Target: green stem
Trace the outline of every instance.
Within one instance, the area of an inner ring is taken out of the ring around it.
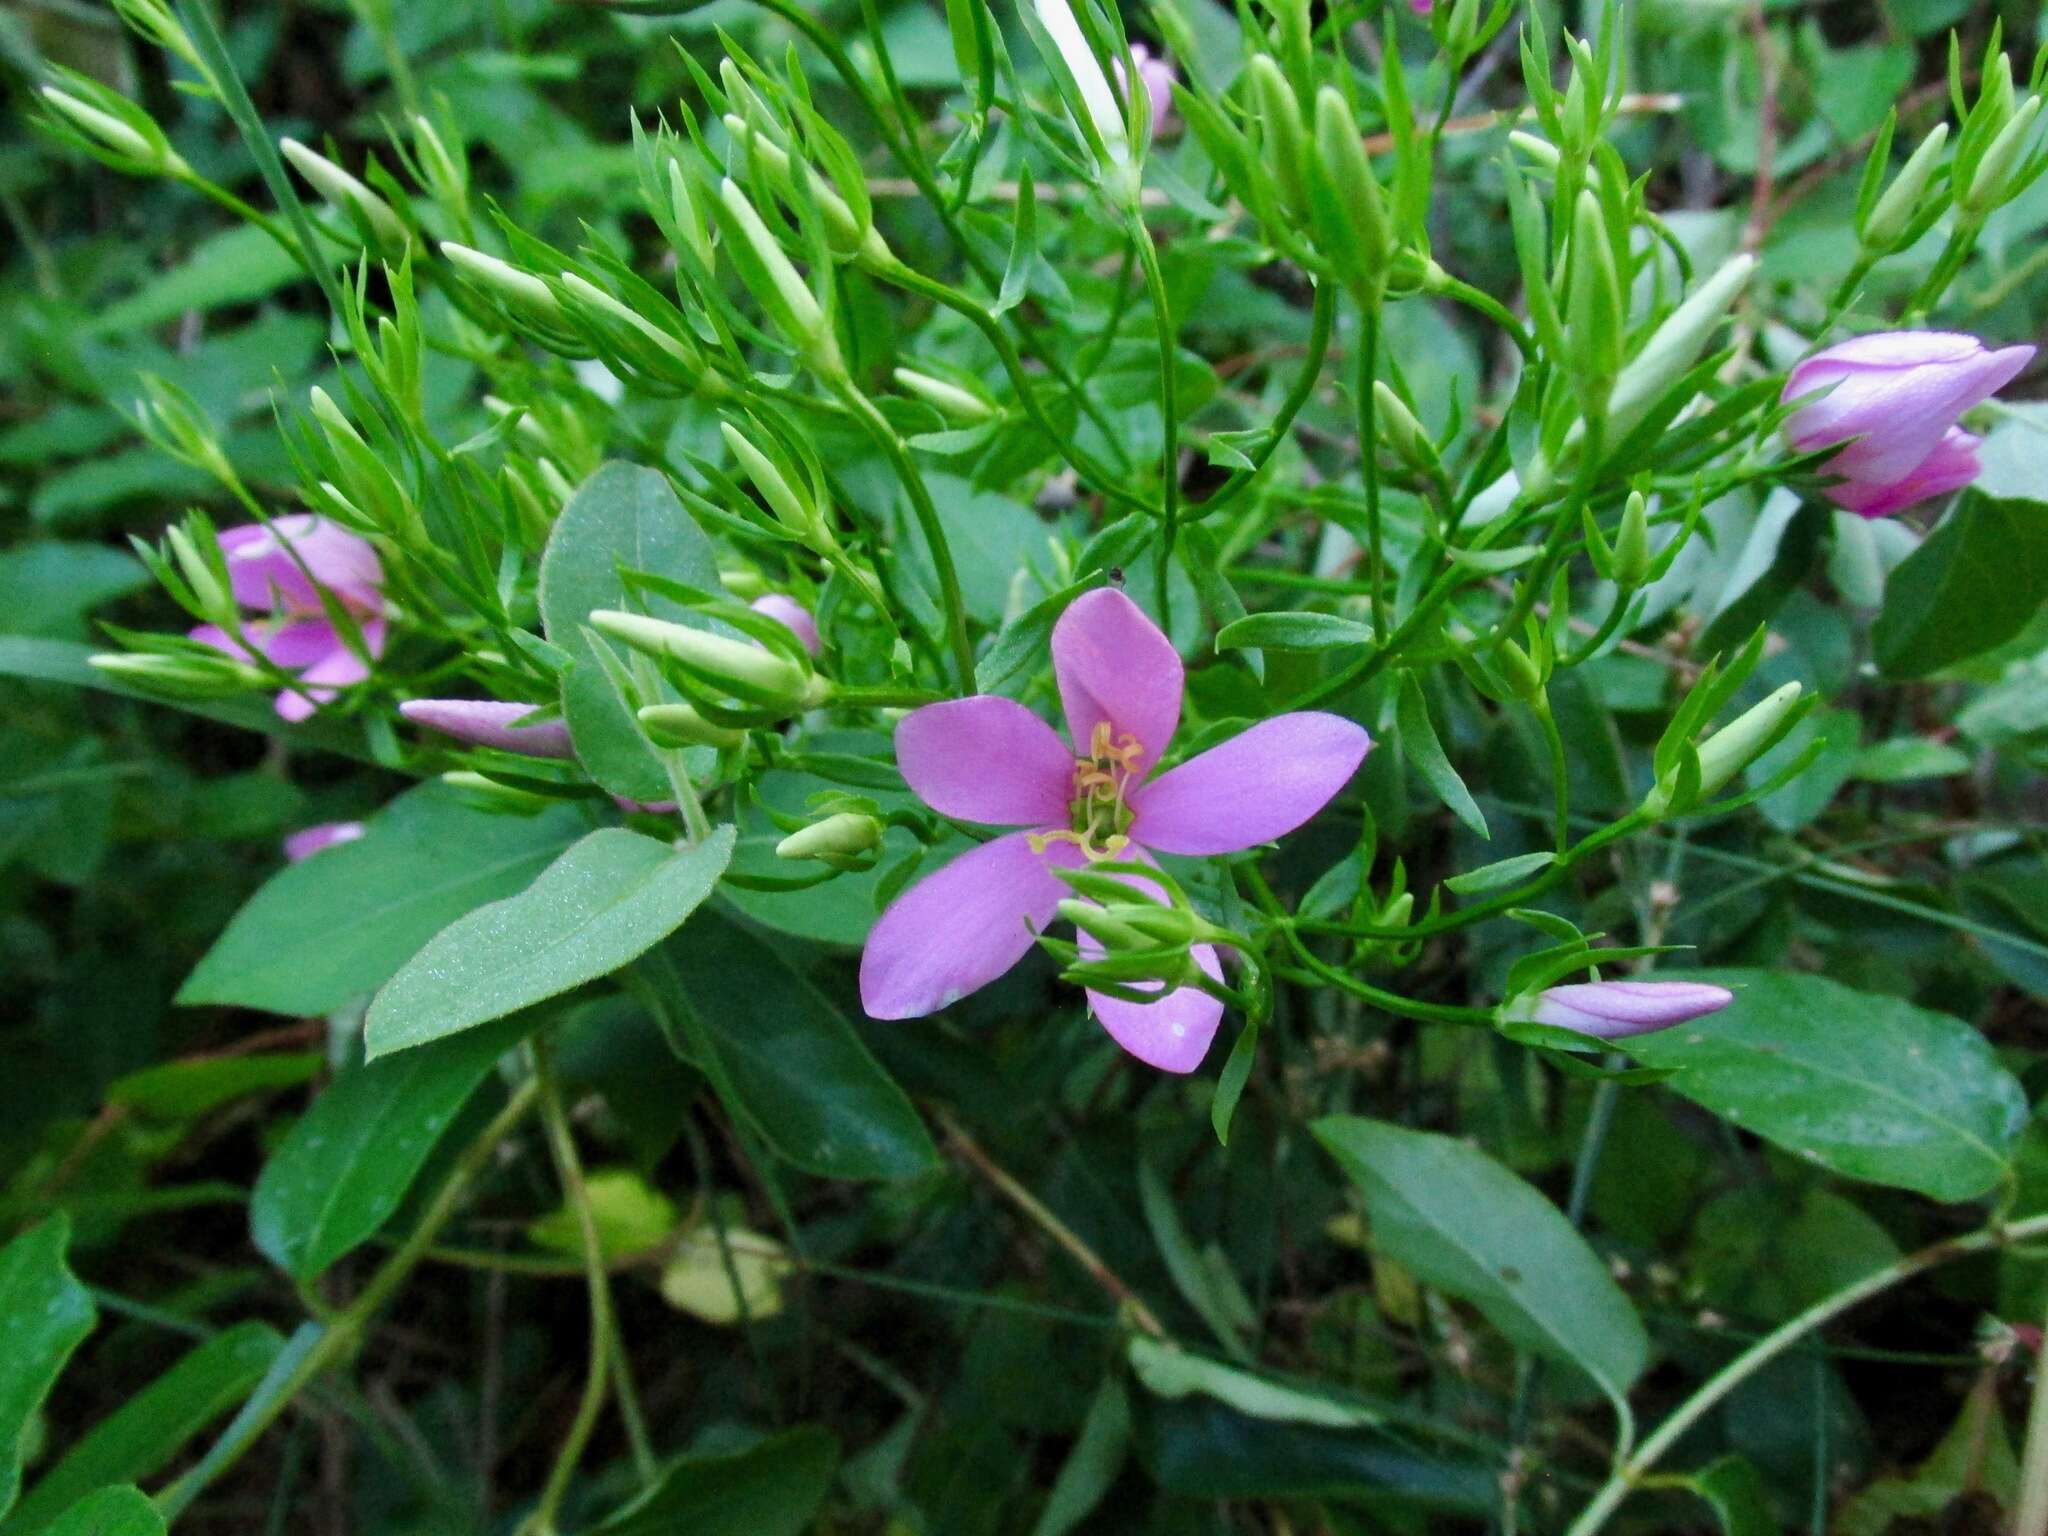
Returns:
[[[967,629],[964,599],[947,537],[927,487],[903,440],[871,400],[848,378],[842,376],[829,382],[876,443],[882,448],[909,497],[932,558],[946,618],[949,642],[962,693],[971,692],[974,685],[974,656]]]
[[[433,1247],[434,1239],[455,1213],[465,1191],[488,1164],[499,1145],[536,1104],[540,1085],[531,1077],[514,1091],[507,1103],[463,1153],[407,1238],[374,1274],[348,1307],[332,1319],[255,1413],[246,1419],[238,1417],[223,1435],[236,1437],[222,1455],[219,1447],[192,1470],[155,1495],[154,1503],[169,1522],[185,1511],[208,1484],[230,1469],[302,1391],[353,1350],[366,1326]]]
[[[1540,691],[1530,703],[1547,742],[1553,785],[1554,803],[1553,846],[1561,857],[1568,851],[1570,839],[1569,782],[1564,744],[1546,695]]]
[[[1251,455],[1252,467],[1235,470],[1219,489],[1200,504],[1199,512],[1204,518],[1213,515],[1249,487],[1288,436],[1295,420],[1314,392],[1322,370],[1333,329],[1336,306],[1336,286],[1330,282],[1317,285],[1311,313],[1310,330],[1305,358],[1266,440]],[[1236,558],[1248,544],[1234,535],[1224,543],[1225,560]]]
[[[2007,1225],[1995,1225],[1921,1249],[1820,1300],[1768,1334],[1711,1377],[1659,1426],[1613,1474],[1569,1529],[1565,1536],[1593,1536],[1648,1473],[1708,1412],[1755,1373],[1811,1333],[1862,1302],[1949,1261],[2048,1234],[2048,1214]]]
[[[1141,213],[1134,207],[1129,218],[1130,232],[1144,276],[1159,345],[1159,390],[1164,429],[1161,507],[1164,529],[1160,558],[1162,571],[1171,557],[1178,534],[1179,512],[1179,447],[1180,429],[1177,394],[1177,333],[1157,251]]]
[[[589,1354],[584,1391],[569,1429],[561,1443],[536,1506],[519,1529],[540,1536],[553,1536],[557,1514],[602,1410],[607,1393],[612,1356],[613,1307],[600,1236],[580,1161],[547,1051],[537,1040],[533,1050],[534,1081],[538,1084],[541,1112],[550,1152],[569,1207],[575,1219],[589,1299]]]
[[[2015,1536],[2044,1536],[2048,1531],[2048,1359],[2036,1356],[2035,1378],[2021,1462],[2021,1487],[2014,1527]]]
[[[1385,651],[1392,623],[1385,591],[1375,389],[1380,322],[1377,303],[1360,305],[1361,334],[1355,391],[1359,423],[1361,470],[1365,483],[1370,565],[1370,581],[1374,634]]]

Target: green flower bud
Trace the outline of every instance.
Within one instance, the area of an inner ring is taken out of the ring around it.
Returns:
[[[721,585],[730,594],[743,600],[751,599],[762,595],[771,590],[768,582],[759,572],[748,569],[722,569],[719,573]]]
[[[754,644],[667,621],[614,610],[596,610],[590,614],[590,623],[604,634],[650,656],[673,661],[699,677],[765,705],[794,711],[817,706],[830,696],[830,684],[790,658]]]
[[[713,253],[708,226],[678,162],[671,158],[667,165],[670,202],[674,222],[702,266],[708,271],[713,267]]]
[[[1499,670],[1503,681],[1515,696],[1524,700],[1531,699],[1543,691],[1545,680],[1545,672],[1522,646],[1512,640],[1503,640],[1498,648]]]
[[[233,696],[268,685],[268,680],[260,670],[227,656],[204,656],[189,654],[103,653],[88,657],[89,666],[119,681],[152,692],[183,698],[216,698]]]
[[[638,721],[651,739],[663,747],[711,746],[722,750],[742,745],[746,734],[743,730],[714,724],[689,705],[680,703],[665,703],[641,707],[637,713]]]
[[[950,382],[900,366],[893,371],[894,380],[902,388],[924,400],[945,415],[968,424],[979,424],[996,418],[1001,413],[986,401]]]
[[[893,264],[895,256],[871,220],[864,225],[829,180],[807,164],[801,166],[803,190],[814,200],[823,218],[828,243],[840,256],[858,256],[862,265],[876,270]],[[794,180],[792,156],[768,135],[734,114],[723,119],[733,138],[785,180]]]
[[[356,213],[370,226],[380,247],[391,254],[404,251],[409,239],[408,229],[388,202],[353,174],[296,140],[285,136],[278,145],[282,155],[326,201],[342,211]]]
[[[368,445],[333,399],[322,387],[315,385],[308,390],[311,413],[339,451],[351,449],[366,453],[370,451]]]
[[[1093,902],[1068,897],[1058,903],[1056,910],[1058,916],[1095,938],[1111,953],[1140,952],[1157,948],[1156,942],[1123,923],[1106,908]]]
[[[2017,110],[1985,150],[1972,173],[1967,187],[1958,199],[1958,206],[1967,217],[1980,220],[2005,201],[2006,185],[2015,163],[2026,147],[2026,141],[2041,111],[2041,98],[2031,96]]]
[[[544,322],[559,323],[562,317],[559,301],[543,280],[498,258],[457,243],[443,241],[439,248],[444,256],[475,284],[495,294],[516,312],[523,312]]]
[[[452,154],[431,122],[422,115],[414,115],[413,120],[415,156],[434,195],[458,211],[467,208],[469,179],[466,163]]]
[[[237,619],[237,607],[220,570],[201,550],[187,525],[172,524],[165,531],[166,540],[179,571],[189,589],[197,616],[221,628],[231,630]]]
[[[767,310],[786,337],[821,372],[836,376],[845,371],[828,319],[813,294],[741,188],[728,177],[720,182],[719,197],[753,261],[741,263],[741,272],[756,300]]]
[[[1642,585],[1648,574],[1651,560],[1648,542],[1646,498],[1638,490],[1628,497],[1613,547],[1613,581],[1625,592]]]
[[[721,422],[721,433],[739,465],[783,526],[801,539],[815,543],[820,529],[820,515],[810,497],[799,492],[782,473],[777,465],[730,422]]]
[[[1700,795],[1712,794],[1764,751],[1800,700],[1802,684],[1793,682],[1783,685],[1758,704],[1699,744]]]
[[[1307,149],[1306,133],[1296,95],[1279,65],[1270,55],[1259,54],[1253,57],[1249,68],[1262,136],[1262,151],[1266,166],[1278,189],[1283,210],[1297,218],[1306,218],[1310,208],[1306,186]]]
[[[1610,432],[1616,437],[1626,434],[1694,366],[1710,338],[1726,316],[1757,266],[1755,257],[1745,253],[1729,259],[1666,318],[1635,357],[1621,371],[1609,399]]]
[[[1561,163],[1561,154],[1557,147],[1540,137],[1522,130],[1512,130],[1508,136],[1509,143],[1519,149],[1543,170],[1555,173]]]
[[[701,353],[691,344],[653,322],[607,292],[574,273],[564,272],[559,279],[572,307],[577,308],[594,329],[609,336],[612,349],[634,363],[651,362],[656,366],[648,371],[670,383],[716,397],[730,392],[724,380],[707,367]],[[654,346],[667,361],[646,358],[642,344]]]
[[[1326,86],[1317,93],[1315,143],[1320,182],[1327,195],[1316,199],[1318,241],[1344,281],[1361,302],[1369,303],[1385,286],[1387,264],[1396,245],[1385,200],[1349,106],[1338,89]]]
[[[842,812],[824,818],[782,839],[776,846],[777,857],[788,859],[818,858],[830,863],[866,852],[878,846],[884,830],[881,822],[874,816],[856,812]]]
[[[182,177],[191,173],[188,163],[172,149],[159,128],[131,103],[121,103],[141,121],[131,121],[56,86],[41,86],[43,100],[73,129],[106,153],[133,163],[127,168],[139,173],[155,173]],[[79,77],[81,87],[90,84]]]
[[[1119,101],[1067,0],[1035,0],[1034,11],[1057,55],[1057,73],[1064,73],[1078,96],[1081,110],[1076,116],[1096,141],[1104,158],[1103,171],[1121,174],[1131,155],[1128,130]]]
[[[1375,420],[1381,435],[1401,459],[1424,472],[1433,472],[1441,465],[1436,448],[1426,429],[1389,385],[1376,379],[1373,385],[1375,404]]]
[[[1579,384],[1582,402],[1590,413],[1603,409],[1620,367],[1624,324],[1621,293],[1602,208],[1595,193],[1582,189],[1574,204],[1570,256],[1570,275],[1565,310],[1566,332],[1573,350],[1567,362]]]
[[[1918,212],[1948,139],[1948,123],[1938,123],[1915,150],[1891,184],[1877,200],[1859,236],[1860,243],[1868,250],[1887,251],[1902,237]]]

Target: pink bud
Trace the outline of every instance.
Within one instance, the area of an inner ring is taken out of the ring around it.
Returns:
[[[1529,1016],[1538,1023],[1566,1028],[1603,1039],[1619,1039],[1663,1029],[1719,1011],[1733,1001],[1733,994],[1725,988],[1703,983],[1618,980],[1555,986],[1540,993]]]
[[[1821,468],[1842,480],[1826,492],[1837,504],[1867,517],[1883,516],[1969,484],[1978,474],[1977,439],[1956,427],[1959,416],[1992,396],[2027,365],[2036,349],[2026,345],[1987,350],[1975,336],[1942,332],[1885,332],[1858,337],[1818,353],[1792,369],[1781,398],[1788,402],[1814,396],[1790,414],[1782,429],[1788,446],[1801,454],[1845,443]]]
[[[1132,59],[1136,65],[1139,81],[1145,92],[1150,111],[1152,136],[1158,137],[1166,128],[1172,104],[1172,87],[1178,75],[1170,61],[1152,54],[1148,46],[1141,42],[1132,41],[1129,46]],[[1112,64],[1120,91],[1128,89],[1122,60],[1112,58]]]
[[[792,598],[780,593],[768,593],[754,600],[750,606],[754,611],[777,621],[794,633],[811,656],[817,656],[822,648],[822,639],[815,620],[810,612]]]
[[[328,847],[362,838],[365,831],[364,825],[357,821],[343,821],[315,825],[290,835],[283,840],[283,850],[288,860],[296,863]]]
[[[523,703],[445,699],[420,699],[399,704],[400,714],[410,721],[463,742],[527,756],[566,759],[574,755],[567,725],[558,718],[523,725],[516,723],[535,713],[536,706]]]
[[[1418,16],[1427,16],[1432,12],[1433,0],[1410,0],[1412,12]]]

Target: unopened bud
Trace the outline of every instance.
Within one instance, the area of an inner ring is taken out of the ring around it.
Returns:
[[[1280,193],[1283,209],[1296,218],[1306,218],[1310,208],[1306,186],[1307,149],[1306,131],[1294,91],[1277,61],[1267,54],[1254,55],[1249,66],[1265,164]]]
[[[977,424],[994,419],[1000,413],[985,400],[950,382],[900,366],[893,371],[893,377],[899,386],[929,403],[943,414],[967,424]]]
[[[1948,124],[1942,121],[1934,127],[1909,158],[1891,184],[1876,202],[1859,236],[1862,246],[1873,251],[1886,252],[1907,230],[1914,218],[1935,172],[1948,137]]]
[[[1511,639],[1502,641],[1498,648],[1499,668],[1503,681],[1517,698],[1530,699],[1542,691],[1545,681],[1544,671],[1521,645]]]
[[[1958,198],[1958,206],[1967,217],[1981,219],[2006,200],[2007,182],[2041,110],[2041,97],[2031,96],[2017,110],[1986,149],[1972,173],[1967,187]]]
[[[75,129],[107,152],[134,162],[137,170],[180,176],[190,173],[188,163],[167,145],[160,132],[151,137],[120,117],[55,86],[44,85],[40,91],[46,103]]]
[[[840,812],[813,823],[782,839],[776,846],[777,857],[788,859],[816,858],[831,862],[863,853],[879,845],[883,831],[882,823],[874,816],[856,812]]]
[[[808,496],[800,494],[782,473],[777,465],[730,422],[721,422],[721,432],[729,450],[781,524],[792,533],[806,540],[814,540],[819,524],[818,511]]]
[[[1500,1010],[1503,1020],[1534,1022],[1608,1040],[1630,1038],[1695,1020],[1726,1008],[1735,998],[1727,988],[1702,983],[1617,980],[1560,985],[1512,1001]]]
[[[719,570],[720,582],[725,591],[738,598],[746,600],[758,597],[771,590],[767,579],[758,571],[734,568]]]
[[[668,164],[668,185],[671,211],[675,224],[694,255],[707,271],[713,266],[713,255],[709,231],[703,214],[691,192],[688,181],[677,161],[669,159]]]
[[[358,450],[366,454],[370,451],[367,443],[330,395],[321,386],[315,385],[309,389],[310,412],[339,451]]]
[[[1613,581],[1626,592],[1640,586],[1648,576],[1651,559],[1648,541],[1648,524],[1646,499],[1640,491],[1631,492],[1626,502],[1613,547]]]
[[[741,188],[728,177],[720,185],[720,199],[753,261],[741,263],[742,275],[755,298],[771,316],[787,338],[821,372],[836,376],[845,370],[828,320],[813,294]]]
[[[1797,705],[1802,693],[1802,684],[1793,681],[1782,686],[1700,744],[1698,751],[1700,770],[1700,794],[1707,795],[1721,787],[1765,750]]]
[[[1058,916],[1094,938],[1110,952],[1141,952],[1158,947],[1157,943],[1121,921],[1106,908],[1093,902],[1068,897],[1058,903],[1056,910]]]
[[[1561,154],[1557,147],[1547,140],[1522,130],[1513,130],[1508,135],[1508,142],[1521,151],[1542,170],[1555,173],[1561,163]]]
[[[441,253],[470,281],[496,295],[510,307],[544,321],[555,322],[561,319],[560,304],[553,292],[542,279],[498,258],[457,243],[443,241],[440,246]]]
[[[1130,158],[1128,131],[1120,104],[1067,0],[1035,0],[1035,12],[1080,100],[1082,121],[1107,158],[1105,170],[1121,167]]]
[[[1439,468],[1439,459],[1434,443],[1426,430],[1401,398],[1384,381],[1374,380],[1375,422],[1381,435],[1401,459],[1427,473]]]
[[[409,238],[408,230],[391,205],[356,176],[293,138],[285,137],[279,143],[280,152],[323,198],[338,209],[358,214],[370,227],[380,247],[394,253],[404,250]]]
[[[744,730],[713,724],[688,704],[666,703],[641,707],[637,713],[639,722],[650,738],[663,747],[711,746],[722,750],[742,745],[746,734]]]
[[[165,529],[165,537],[181,574],[190,590],[197,615],[222,628],[228,628],[234,621],[237,609],[230,592],[212,563],[206,558],[185,526],[174,524]]]
[[[1729,259],[1666,318],[1632,361],[1621,371],[1609,400],[1610,431],[1617,436],[1625,434],[1692,368],[1757,267],[1755,257],[1745,253]]]
[[[1589,412],[1603,409],[1620,367],[1624,328],[1620,288],[1600,201],[1592,191],[1581,189],[1574,206],[1570,256],[1570,279],[1565,308],[1566,329],[1572,348],[1568,362],[1577,377]]]
[[[1366,152],[1354,117],[1340,90],[1326,86],[1317,93],[1315,139],[1318,171],[1328,196],[1315,200],[1319,243],[1353,293],[1367,303],[1385,284],[1385,270],[1395,244],[1384,195]]]
[[[590,623],[604,634],[650,656],[673,661],[694,674],[763,704],[794,710],[816,706],[829,696],[829,684],[795,661],[754,644],[667,621],[615,610],[596,610],[590,614]]]
[[[893,253],[870,219],[864,224],[830,181],[806,163],[797,168],[787,150],[749,122],[730,113],[723,119],[731,135],[779,176],[792,180],[800,170],[803,186],[823,217],[828,244],[840,256],[859,256],[863,265],[879,270],[893,263]]]
[[[415,115],[412,119],[416,157],[435,195],[459,206],[466,204],[468,184],[467,168],[449,150],[433,124],[425,116]]]
[[[214,657],[144,653],[102,653],[90,656],[87,664],[117,680],[145,690],[181,698],[213,698],[230,696],[265,686],[268,680],[260,670],[227,656]]]

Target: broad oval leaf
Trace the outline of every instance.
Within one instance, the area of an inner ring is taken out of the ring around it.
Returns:
[[[1370,625],[1333,615],[1303,611],[1255,613],[1225,625],[1215,639],[1218,650],[1257,647],[1285,651],[1314,651],[1371,644],[1375,633]]]
[[[2012,1146],[2027,1117],[2027,1100],[2018,1082],[1998,1064],[1989,1043],[1964,1021],[1890,997],[1857,991],[1822,977],[1760,970],[1683,972],[1734,989],[1734,1003],[1708,1019],[1623,1042],[1638,1062],[1675,1071],[1667,1086],[1736,1124],[1847,1177],[1910,1189],[1940,1200],[1959,1201],[1982,1195],[2006,1176]]]
[[[2039,611],[2048,583],[2048,505],[2033,500],[1997,499],[1974,492],[1966,494],[1920,546],[1890,573],[1872,639],[1878,665],[1891,678],[1919,678],[1984,652],[2013,637]]]
[[[811,1528],[839,1462],[839,1442],[821,1426],[805,1425],[763,1440],[745,1450],[725,1455],[685,1455],[668,1464],[654,1485],[594,1528],[590,1536],[666,1536],[687,1531],[692,1536],[800,1536]]]
[[[377,996],[368,1015],[365,1038],[370,1059],[442,1038],[606,976],[634,959],[679,927],[711,892],[730,859],[736,832],[727,824],[697,845],[681,849],[623,828],[604,828],[584,836],[521,893],[469,914],[437,935]]]
[[[80,1500],[43,1528],[42,1536],[162,1536],[166,1529],[165,1519],[148,1496],[133,1486],[123,1485],[102,1488]]]
[[[714,551],[707,537],[686,512],[666,478],[657,470],[616,461],[601,465],[573,494],[555,523],[541,562],[538,598],[546,638],[575,660],[563,682],[563,711],[580,761],[598,783],[614,794],[641,801],[665,800],[671,792],[665,770],[595,657],[585,626],[593,609],[641,608],[659,618],[685,622],[690,616],[679,606],[651,592],[629,593],[621,571],[647,572],[707,592],[721,591]]]
[[[550,807],[531,817],[486,813],[445,785],[431,782],[406,792],[368,822],[363,837],[284,868],[255,893],[188,978],[177,997],[183,1004],[229,1004],[302,1017],[325,1014],[377,989],[438,931],[473,909],[522,889],[588,825],[567,805]]]
[[[1424,1282],[1474,1304],[1512,1343],[1541,1355],[1579,1367],[1616,1401],[1621,1399],[1646,1362],[1648,1337],[1629,1302],[1586,1241],[1544,1196],[1479,1149],[1454,1138],[1358,1117],[1332,1116],[1313,1122],[1310,1129],[1359,1187],[1367,1204],[1374,1250],[1396,1260]]]
[[[20,1486],[24,1432],[75,1348],[92,1331],[97,1315],[90,1295],[66,1267],[69,1221],[61,1213],[24,1232],[0,1250],[0,1515],[12,1507]]]
[[[891,1179],[922,1173],[936,1164],[937,1152],[910,1102],[832,1003],[791,966],[785,952],[713,909],[643,962],[642,970],[672,1044],[704,1072],[731,1112],[746,1117],[782,1157],[812,1173],[848,1179]]]
[[[264,1164],[251,1196],[251,1234],[257,1248],[293,1278],[307,1282],[377,1231],[395,1211],[441,1137],[497,1059],[523,1039],[533,1020],[511,1018],[492,1028],[473,1030],[388,1060],[365,1064],[341,1075],[314,1102]]]

